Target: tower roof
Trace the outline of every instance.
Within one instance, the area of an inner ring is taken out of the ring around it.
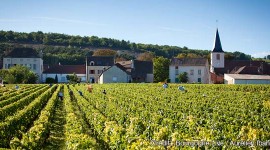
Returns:
[[[218,30],[217,28],[215,37],[214,46],[212,52],[224,52],[222,49],[220,38],[219,35]]]

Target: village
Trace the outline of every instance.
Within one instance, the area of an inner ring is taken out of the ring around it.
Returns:
[[[31,48],[15,48],[3,58],[3,65],[1,65],[2,69],[8,69],[13,66],[20,65],[29,67],[34,72],[38,75],[38,83],[45,83],[48,78],[56,80],[60,83],[68,83],[67,75],[71,75],[75,74],[80,80],[80,82],[97,83],[103,84],[104,83],[129,83],[133,82],[140,83],[142,82],[147,83],[152,83],[154,80],[153,70],[155,69],[153,66],[153,62],[136,60],[120,61],[116,62],[114,56],[90,56],[85,58],[85,65],[61,65],[60,61],[59,64],[50,66],[43,63],[42,57]],[[171,58],[169,68],[169,74],[168,78],[170,83],[179,83],[178,75],[181,73],[186,72],[188,77],[188,83],[219,84],[223,83],[228,84],[270,84],[270,64],[263,61],[239,60],[226,60],[224,56],[224,52],[222,48],[221,42],[217,28],[214,40],[214,45],[211,54],[211,61],[209,62],[207,58]]]

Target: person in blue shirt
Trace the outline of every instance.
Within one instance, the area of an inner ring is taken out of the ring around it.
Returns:
[[[166,83],[164,83],[163,86],[164,90],[166,88],[168,88],[168,84]]]
[[[179,86],[178,89],[179,90],[183,92],[187,92],[185,88],[183,87],[185,86]]]
[[[63,92],[61,90],[58,94],[58,98],[61,100],[63,100]]]

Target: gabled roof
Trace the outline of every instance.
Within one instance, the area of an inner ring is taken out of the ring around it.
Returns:
[[[87,57],[87,65],[90,66],[92,61],[94,64],[93,66],[113,66],[114,64],[114,56],[89,56],[91,57]]]
[[[270,65],[263,61],[259,61],[243,60],[225,60],[224,67],[225,68],[214,68],[214,72],[219,75],[223,75],[225,73],[244,74],[266,74],[270,75]]]
[[[130,74],[125,70],[125,66],[124,68],[121,64],[117,63],[115,64],[112,66],[111,66],[102,72],[99,76],[99,78],[102,74],[110,69],[115,66],[116,67],[123,71],[124,72],[128,74]]]
[[[212,52],[224,52],[222,49],[221,43],[218,30],[217,28],[216,32],[214,44]]]
[[[40,58],[40,57],[37,52],[37,51],[31,48],[15,48],[4,57],[11,58]]]
[[[146,78],[147,74],[153,74],[153,62],[149,61],[129,60],[131,61],[121,61],[117,63],[121,64],[125,69],[127,73],[131,74],[132,78]]]
[[[74,74],[72,73],[79,74],[86,74],[86,66],[84,65],[57,65],[53,66],[43,72],[45,74]]]
[[[208,60],[205,58],[172,58],[171,61],[170,65],[177,66],[205,66]]]

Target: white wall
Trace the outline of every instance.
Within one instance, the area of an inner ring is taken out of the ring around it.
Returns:
[[[147,74],[146,81],[146,82],[153,83],[154,76],[152,75],[154,74]]]
[[[58,83],[68,83],[68,80],[66,78],[67,75],[73,75],[71,74],[57,74],[58,79]],[[45,82],[46,82],[46,78],[50,77],[51,78],[55,79],[56,74],[43,74],[43,76],[42,81]],[[80,79],[81,77],[81,82],[85,82],[86,81],[86,77],[85,74],[76,74]]]
[[[115,66],[113,66],[107,70],[100,76],[99,81],[100,84],[107,83],[127,83],[129,80],[129,75],[128,77],[127,73]]]
[[[234,84],[270,84],[270,80],[258,80],[254,79],[250,80],[246,79],[235,79],[234,82],[235,80]]]
[[[19,65],[27,66],[28,67],[35,73],[39,76],[39,82],[43,81],[42,80],[43,64],[43,60],[40,58],[3,58],[3,69],[7,69],[14,65],[14,64]]]
[[[170,78],[172,83],[175,83],[176,81],[175,79],[179,77],[177,76],[181,73],[186,72],[188,73],[188,82],[191,83],[196,83],[198,82],[198,78],[201,78],[201,83],[209,83],[209,76],[210,78],[209,72],[208,65],[204,66],[178,66],[178,69],[175,69],[175,66],[169,66],[169,78]],[[198,73],[198,70],[201,70],[201,74]],[[191,70],[193,70],[193,75],[191,75]]]
[[[88,79],[86,80],[90,82],[91,77],[92,78],[96,81],[94,82],[97,83],[99,79],[99,75],[101,74],[101,70],[102,72],[105,68],[105,70],[111,66],[87,66],[86,72],[87,76]],[[95,74],[90,74],[90,70],[95,70]]]
[[[211,53],[211,70],[209,71],[213,72],[213,68],[224,68],[224,53],[212,52]],[[217,60],[217,54],[221,55],[220,56],[220,60]]]

